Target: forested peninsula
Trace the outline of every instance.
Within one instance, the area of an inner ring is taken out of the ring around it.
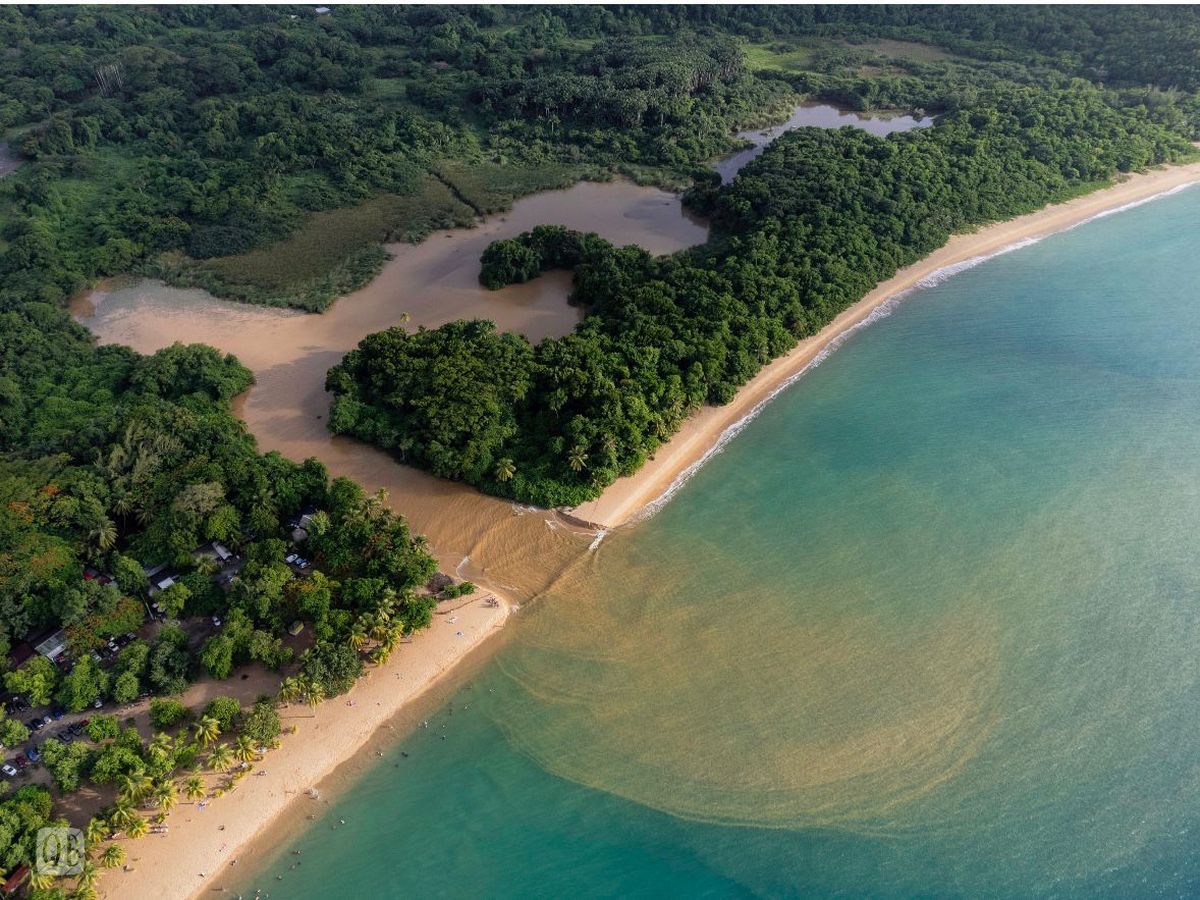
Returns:
[[[1097,187],[1124,173],[1191,156],[1190,125],[1081,80],[1048,77],[1032,83],[985,75],[949,104],[945,84],[919,77],[892,86],[894,101],[926,109],[948,106],[933,127],[880,138],[855,129],[800,129],[781,137],[726,186],[711,173],[698,172],[686,202],[713,222],[707,245],[664,258],[549,225],[491,245],[483,255],[481,281],[490,288],[528,280],[552,267],[574,271],[573,301],[588,313],[572,335],[531,345],[519,335],[497,333],[487,322],[460,322],[413,334],[400,327],[367,338],[328,374],[327,388],[336,396],[329,428],[387,447],[440,476],[466,481],[492,493],[543,506],[574,506],[594,498],[619,476],[633,474],[700,404],[723,404],[767,363],[818,331],[883,279],[944,244],[953,233],[1015,216]]]
[[[429,622],[437,602],[474,588],[437,575],[433,557],[384,498],[309,461],[261,453],[229,405],[253,380],[238,360],[201,345],[175,346],[150,356],[97,342],[67,314],[67,300],[110,275],[147,274],[234,300],[317,312],[379,271],[391,241],[419,240],[437,228],[468,225],[533,191],[620,176],[680,190],[713,228],[705,245],[662,259],[550,224],[487,249],[481,277],[492,288],[568,268],[585,318],[573,334],[534,345],[485,321],[371,335],[329,373],[334,429],[378,444],[435,473],[542,506],[575,505],[641,465],[700,404],[724,403],[754,374],[899,268],[965,230],[1089,190],[1129,172],[1188,156],[1200,131],[1200,18],[1185,8],[723,7],[163,7],[8,7],[0,15],[0,442],[0,742],[20,773],[5,776],[0,801],[0,876],[15,876],[31,864],[36,829],[61,820],[83,792],[102,799],[85,825],[96,852],[69,889],[93,896],[97,867],[121,865],[124,851],[109,835],[139,836],[163,824],[181,796],[196,799],[229,789],[282,735],[276,704],[337,696]],[[739,147],[736,131],[768,125],[803,98],[860,110],[918,111],[937,116],[934,127],[881,139],[856,131],[800,130],[781,139],[728,185],[719,185],[710,161]],[[272,691],[242,703],[227,692],[191,709],[180,698],[199,679],[222,682],[247,664],[273,676]],[[66,897],[66,883],[32,879],[32,897]]]

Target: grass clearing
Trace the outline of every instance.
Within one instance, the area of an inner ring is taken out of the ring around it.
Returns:
[[[753,71],[762,71],[766,70],[790,72],[803,70],[811,65],[817,51],[816,47],[780,42],[748,44],[743,48],[747,67]]]
[[[479,163],[455,161],[443,163],[435,167],[436,174],[453,189],[457,196],[480,214],[489,214],[506,209],[519,197],[540,191],[567,187],[585,177],[585,168],[566,164],[550,163],[533,166],[520,166],[486,162]]]
[[[844,46],[857,51],[865,51],[879,57],[890,59],[912,60],[918,62],[936,62],[960,58],[954,54],[932,45],[918,42],[883,38],[857,42],[845,41]]]
[[[569,186],[588,174],[584,167],[561,164],[521,166],[492,163],[447,162],[433,168],[434,174],[420,176],[413,194],[380,194],[352,207],[333,208],[310,213],[296,232],[270,245],[239,254],[198,260],[179,254],[164,254],[147,271],[176,285],[204,288],[217,296],[244,302],[321,311],[334,299],[365,284],[376,275],[388,256],[381,244],[392,241],[417,242],[436,229],[470,225],[478,214],[488,214],[509,208],[516,198],[538,191]],[[319,182],[297,178],[286,188],[293,203],[305,189],[319,190]]]
[[[199,261],[176,255],[160,259],[153,272],[178,285],[202,287],[225,298],[268,305],[292,306],[315,311],[325,308],[336,296],[361,286],[376,274],[388,256],[380,244],[391,241],[418,241],[438,228],[467,225],[475,218],[472,210],[456,198],[448,187],[433,177],[425,177],[413,195],[380,194],[356,206],[312,213],[295,233],[271,245],[245,253]]]

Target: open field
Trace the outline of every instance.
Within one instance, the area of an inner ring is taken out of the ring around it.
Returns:
[[[192,263],[184,260],[165,261],[163,274],[177,283],[203,287],[225,298],[271,305],[293,305],[312,310],[322,309],[335,297],[362,285],[374,275],[387,257],[381,245],[393,241],[418,241],[435,229],[467,224],[475,217],[472,210],[454,197],[448,186],[429,176],[412,195],[380,194],[356,206],[313,213],[293,235],[271,245],[245,253]]]

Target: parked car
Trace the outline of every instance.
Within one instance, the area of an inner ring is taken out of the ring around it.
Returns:
[[[96,698],[92,704],[92,708],[97,709],[101,709],[104,705],[104,701],[100,698]]]
[[[0,771],[2,771],[5,776],[11,778],[17,776],[18,770],[9,764],[6,763],[0,766]]]
[[[75,722],[68,726],[67,730],[73,735],[77,737],[83,732],[84,726],[82,722]]]
[[[36,763],[41,760],[41,755],[40,751],[36,745],[31,744],[26,751],[26,756],[31,762]]]
[[[216,615],[212,615],[212,624],[216,627],[221,627],[222,621],[220,617]]]
[[[32,731],[37,731],[44,727],[44,723],[40,717],[33,718],[27,723],[27,727]]]
[[[60,720],[65,714],[65,709],[59,705],[51,709],[50,714],[53,720],[56,721]]]
[[[13,762],[17,768],[17,769],[22,771],[28,767],[29,761],[24,754],[20,754],[14,758]]]

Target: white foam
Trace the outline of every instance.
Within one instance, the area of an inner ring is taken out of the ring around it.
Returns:
[[[937,269],[908,289],[898,292],[875,308],[868,316],[843,331],[829,341],[810,362],[775,388],[743,417],[726,428],[715,443],[696,461],[680,472],[663,493],[648,503],[631,518],[631,522],[642,521],[651,517],[670,501],[687,482],[713,457],[718,454],[759,415],[780,394],[789,388],[843,345],[852,334],[891,314],[903,301],[916,292],[939,285],[955,275],[973,268],[989,260],[1038,243],[1044,236],[1021,239],[988,254],[981,255]],[[1140,206],[1194,186],[1198,182],[1188,182],[1150,196],[1107,210],[1103,210],[1060,231],[1066,231],[1095,220]]]
[[[588,551],[595,551],[599,546],[608,532],[606,529],[600,529],[595,532],[594,540],[589,544]]]
[[[1193,181],[1182,184],[1144,198],[1139,199],[1126,204],[1101,211],[1062,230],[1071,230],[1082,225],[1149,203],[1162,198],[1176,194],[1193,187],[1198,183]]]

